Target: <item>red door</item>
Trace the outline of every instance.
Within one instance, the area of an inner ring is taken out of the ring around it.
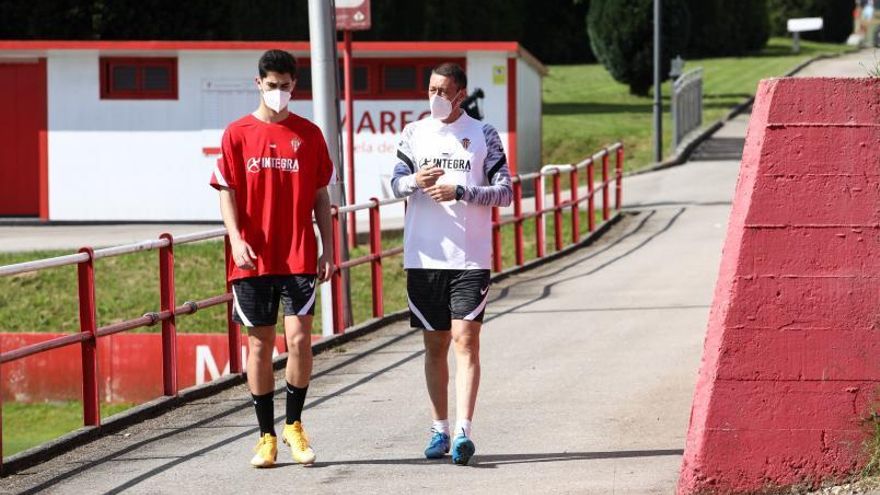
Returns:
[[[47,194],[47,99],[45,58],[38,61],[17,63],[0,63],[0,141],[0,216],[30,216],[48,219]]]

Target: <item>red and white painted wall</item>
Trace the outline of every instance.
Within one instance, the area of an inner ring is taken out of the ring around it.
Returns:
[[[750,121],[704,347],[677,493],[681,494],[781,493],[791,485],[818,486],[821,482],[847,479],[864,466],[876,440],[876,417],[880,395],[880,235],[880,83],[877,79],[787,78],[761,81]]]
[[[101,400],[108,402],[142,403],[162,395],[162,350],[161,333],[141,334],[120,333],[98,339],[98,369]],[[7,400],[30,402],[69,400],[82,400],[81,349],[77,346],[67,346],[4,364],[0,370],[0,393]],[[209,334],[184,334],[177,335],[178,381],[180,389],[209,382],[229,373],[228,337],[225,333]],[[65,334],[35,333],[2,333],[0,337],[0,348],[14,349],[48,340]],[[284,337],[280,333],[276,338],[273,356],[286,352]],[[246,343],[241,346],[242,363],[246,363],[247,347]]]
[[[312,116],[308,43],[226,42],[4,41],[0,41],[0,129],[0,216],[22,216],[54,221],[151,221],[220,220],[215,192],[205,185],[217,159],[222,131],[228,123],[251,112],[260,100],[254,81],[257,59],[265,49],[284,48],[297,55],[303,70],[290,109],[308,118]],[[463,64],[469,76],[469,92],[479,87],[485,94],[482,104],[485,121],[495,126],[507,146],[511,168],[522,173],[539,169],[541,163],[541,79],[547,70],[516,42],[354,42],[356,202],[390,195],[387,183],[396,160],[397,135],[407,122],[416,120],[427,111],[426,71],[441,61],[453,60]],[[402,215],[402,209],[387,208],[387,215]]]

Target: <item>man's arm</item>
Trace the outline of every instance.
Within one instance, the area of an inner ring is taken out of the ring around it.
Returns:
[[[395,166],[391,182],[391,187],[393,195],[397,198],[400,198],[408,196],[414,193],[418,188],[416,181],[416,176],[404,162],[398,162]]]
[[[505,207],[511,204],[513,195],[511,179],[506,164],[490,178],[491,184],[488,186],[464,186],[464,191],[460,199],[475,204],[487,206],[492,206]]]
[[[256,256],[250,245],[242,239],[239,228],[237,215],[235,191],[229,188],[223,187],[220,190],[220,201],[221,215],[230,240],[230,245],[234,262],[239,268],[247,270],[252,270],[256,268],[254,263]]]
[[[419,169],[414,175],[407,165],[401,162],[395,166],[394,173],[391,183],[394,196],[400,198],[408,196],[420,189],[426,189],[434,185],[439,177],[444,174],[444,170],[436,167]]]
[[[318,260],[318,266],[317,277],[319,281],[324,282],[329,280],[335,268],[333,264],[333,249],[331,225],[330,199],[327,187],[317,190],[314,203],[314,213],[321,239],[322,246],[322,250]]]

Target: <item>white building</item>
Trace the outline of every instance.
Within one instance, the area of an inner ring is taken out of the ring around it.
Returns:
[[[222,130],[230,122],[254,110],[259,98],[254,81],[258,57],[270,47],[290,50],[300,62],[299,82],[289,109],[311,118],[309,48],[307,42],[0,41],[0,217],[32,217],[47,221],[193,221],[220,220],[216,192],[206,185],[218,155]],[[547,70],[516,42],[354,42],[356,201],[389,196],[388,181],[394,164],[397,135],[404,125],[427,114],[427,82],[431,67],[448,60],[460,62],[469,76],[469,93],[480,87],[486,96],[480,101],[485,120],[495,126],[506,144],[512,171],[534,171],[541,166],[541,79]]]

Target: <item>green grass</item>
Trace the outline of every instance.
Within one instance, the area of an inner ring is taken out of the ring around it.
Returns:
[[[652,124],[652,96],[640,97],[629,94],[627,86],[614,81],[602,65],[551,66],[549,74],[544,80],[543,119],[543,163],[568,163],[578,161],[606,144],[621,140],[626,144],[626,170],[641,169],[651,163],[653,151]],[[841,53],[849,48],[843,45],[802,42],[800,54],[792,54],[790,38],[773,38],[759,55],[745,58],[718,58],[687,61],[686,70],[702,67],[704,71],[704,104],[703,123],[707,126],[727,113],[729,109],[755,93],[759,81],[765,78],[783,75],[809,58],[824,53]],[[664,156],[672,156],[671,141],[672,125],[669,110],[670,82],[663,84],[664,106],[663,135]]]
[[[8,456],[53,439],[61,435],[75,430],[83,426],[82,419],[82,406],[80,402],[75,401],[31,403],[4,402],[2,411],[3,421],[3,457]],[[105,418],[129,408],[132,404],[116,403],[118,404],[101,404],[101,417]]]

